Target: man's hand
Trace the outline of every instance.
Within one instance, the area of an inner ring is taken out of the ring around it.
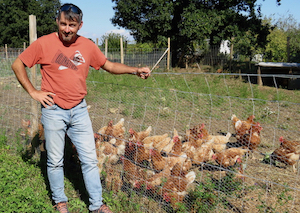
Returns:
[[[136,74],[138,76],[142,78],[142,79],[146,79],[150,76],[151,72],[152,71],[148,68],[150,67],[141,67],[143,68],[138,68]]]
[[[38,90],[36,90],[30,93],[30,94],[33,99],[40,102],[46,109],[47,105],[49,106],[51,106],[55,103],[54,102],[52,97],[56,95],[55,94],[50,92],[46,92]]]

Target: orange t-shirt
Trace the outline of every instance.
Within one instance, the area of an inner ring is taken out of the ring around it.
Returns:
[[[105,64],[106,58],[97,46],[90,40],[84,37],[80,36],[77,38],[76,42],[67,47],[61,42],[56,33],[51,33],[51,34],[43,36],[38,39],[29,46],[24,52],[19,55],[19,57],[26,66],[30,68],[36,64],[41,64],[41,73],[42,77],[41,90],[57,94],[52,98],[56,104],[62,108],[69,109],[80,103],[87,93],[86,82],[90,66],[98,70]]]

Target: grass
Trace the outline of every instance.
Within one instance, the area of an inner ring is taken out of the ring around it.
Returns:
[[[135,101],[139,100],[145,92],[159,96],[165,96],[166,100],[176,92],[181,93],[207,94],[209,95],[227,97],[237,97],[243,99],[260,99],[270,101],[285,101],[289,102],[300,103],[300,91],[296,90],[291,91],[291,96],[287,95],[287,90],[273,87],[261,87],[246,80],[241,80],[232,75],[226,75],[188,74],[183,73],[179,75],[155,74],[154,72],[148,80],[137,79],[136,76],[127,75],[115,76],[102,71],[91,70],[88,78],[90,87],[93,90],[90,92],[100,91],[104,95],[109,95],[110,98],[123,97],[127,95],[128,91],[135,91]],[[119,96],[110,96],[116,92],[118,92]]]
[[[20,155],[16,155],[11,152],[10,147],[6,145],[6,138],[2,135],[0,139],[0,147],[1,151],[0,158],[1,165],[0,172],[0,212],[51,212],[52,210],[51,200],[49,198],[47,187],[41,169],[37,165],[29,164],[23,161],[22,157]]]
[[[167,73],[153,73],[151,77],[147,80],[139,79],[135,76],[129,75],[122,75],[118,76],[102,71],[91,70],[87,83],[89,90],[87,99],[90,105],[105,102],[111,107],[119,108],[122,115],[130,117],[135,120],[144,119],[145,114],[153,118],[158,117],[166,121],[177,119],[173,116],[179,112],[189,114],[193,117],[209,118],[215,120],[229,119],[233,113],[238,116],[247,115],[255,113],[256,118],[263,122],[272,124],[278,121],[275,115],[284,114],[287,109],[296,109],[300,103],[300,90],[290,90],[265,86],[258,86],[257,84],[248,82],[249,79],[255,82],[252,78],[240,78],[234,75],[220,75],[200,73],[175,73],[171,74]],[[289,126],[282,124],[278,125],[289,130],[298,128],[293,125]],[[264,109],[269,108],[276,113],[266,116]]]

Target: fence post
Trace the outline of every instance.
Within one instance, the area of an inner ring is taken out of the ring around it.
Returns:
[[[33,116],[32,115],[31,122],[31,136],[34,136],[34,132],[35,134],[38,130],[38,102],[33,99],[31,99],[31,112]],[[29,18],[29,34],[30,44],[34,42],[37,38],[36,21],[36,16],[34,15],[30,15]],[[35,64],[31,69],[31,81],[32,85],[36,88],[36,71],[37,67]]]
[[[257,75],[257,84],[260,86],[264,85],[263,84],[261,74],[261,68],[258,64]]]
[[[121,36],[120,39],[120,43],[121,57],[121,63],[124,64],[124,57],[123,44],[123,40]]]
[[[23,50],[27,49],[26,48],[26,42],[24,42],[23,45]]]
[[[105,56],[107,59],[108,49],[108,39],[105,39]]]
[[[5,48],[6,60],[8,60],[8,49],[7,44],[5,44]]]
[[[170,45],[170,37],[168,37],[168,48],[167,61],[167,69],[169,72],[170,64],[170,48],[171,50]]]
[[[288,35],[287,40],[287,61],[289,64],[290,60],[290,38]]]

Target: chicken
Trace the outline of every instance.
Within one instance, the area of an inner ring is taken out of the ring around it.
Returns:
[[[131,127],[129,130],[130,135],[126,145],[125,150],[125,154],[124,154],[128,159],[135,160],[134,158],[136,154],[137,148],[137,144],[144,147],[144,151],[150,156],[149,151],[150,148],[152,148],[153,144],[151,141],[144,143],[143,140],[147,137],[148,137],[152,129],[152,128],[150,125],[146,130],[139,132],[134,131]]]
[[[216,161],[218,164],[224,168],[232,167],[233,166],[237,163],[241,163],[243,157],[248,151],[247,149],[235,148],[229,148],[219,153],[217,153],[213,154],[212,159]]]
[[[171,175],[174,176],[180,176],[182,177],[186,175],[190,169],[192,165],[190,159],[187,159],[183,164],[177,163],[174,165],[171,171]]]
[[[285,164],[286,165],[291,165],[292,167],[293,172],[296,173],[298,168],[299,158],[300,155],[290,151],[289,149],[286,149],[282,147],[278,147],[280,148],[275,149],[271,155],[270,157],[272,161],[276,161],[276,160],[280,162]]]
[[[284,148],[289,149],[291,152],[298,153],[296,154],[300,153],[300,141],[288,140],[284,139],[282,136],[279,138],[280,144],[280,146]]]
[[[182,151],[182,143],[178,136],[174,136],[173,138],[174,144],[171,151],[170,150],[169,156],[178,156],[183,154]]]
[[[151,160],[152,168],[157,172],[158,172],[164,169],[167,165],[167,158],[162,156],[161,154],[158,150],[154,149],[150,149]]]
[[[136,153],[137,148],[137,144],[133,142],[129,141],[126,141],[125,149],[124,154],[125,157],[131,160],[134,160],[134,157]]]
[[[129,140],[130,141],[135,142],[135,143],[139,141],[140,142],[144,140],[145,138],[149,136],[151,131],[152,131],[152,127],[150,125],[146,130],[138,132],[137,132],[131,128],[129,130],[130,135]]]
[[[30,131],[32,131],[31,127],[31,123],[30,120],[26,121],[27,120],[22,119],[21,124],[24,129],[25,127],[25,130],[26,132],[22,134],[24,136],[33,137],[33,133]],[[38,123],[38,129],[37,131],[38,137],[40,141],[44,141],[45,140],[44,136],[44,132],[43,125],[40,123]]]
[[[191,153],[190,150],[193,149],[198,149],[203,143],[207,142],[208,132],[204,127],[205,127],[205,124],[197,125],[193,127],[193,128],[186,131],[185,139],[185,143],[183,143],[182,148],[183,151],[187,153]]]
[[[101,137],[98,137],[98,140],[103,141],[108,141],[113,138],[116,138],[115,146],[123,145],[125,148],[124,133],[125,135],[124,118],[122,118],[114,125],[113,126],[113,121],[109,121],[108,125],[101,128],[96,134],[97,134]]]
[[[247,133],[249,134],[249,132],[251,128],[255,123],[254,120],[255,116],[254,115],[250,115],[247,119],[248,120],[240,120],[239,117],[238,119],[234,113],[231,118],[235,131],[236,131],[236,136],[238,140],[239,138],[239,137]]]
[[[105,183],[106,189],[110,190],[114,192],[116,192],[120,191],[122,185],[122,181],[120,173],[121,172],[116,169],[117,168],[113,168],[109,166],[105,168],[106,177],[105,178]]]
[[[137,142],[137,148],[136,152],[133,157],[134,157],[134,161],[141,166],[146,161],[150,161],[150,153],[147,149],[147,152],[146,149],[142,143],[141,142]]]
[[[185,195],[187,195],[189,186],[193,183],[196,177],[195,171],[191,171],[185,175],[179,176],[169,176],[166,181],[163,185],[158,191],[158,192],[163,198],[166,202],[170,202],[171,206],[174,208],[178,208],[177,202],[178,203],[182,203],[184,199]]]
[[[98,141],[96,144],[96,152],[98,161],[98,165],[100,172],[102,171],[104,162],[105,163],[108,164],[117,164],[120,158],[120,156],[124,155],[125,146],[121,144],[122,145],[117,146],[115,145],[116,143],[116,138],[112,138],[109,142],[104,141],[102,142]]]
[[[202,146],[198,148],[192,147],[190,151],[186,152],[188,157],[190,157],[192,161],[192,163],[198,165],[206,162],[211,160],[214,153],[212,149],[212,143],[205,143],[201,145]]]
[[[163,170],[165,166],[169,166],[171,169],[177,163],[179,163],[185,167],[189,169],[191,167],[191,163],[187,157],[186,153],[180,153],[180,155],[170,155],[166,157],[163,157],[161,153],[157,150],[155,149],[151,149],[150,151],[151,155],[151,159],[152,167],[154,170],[159,171]]]
[[[151,144],[152,147],[158,149],[162,149],[168,142],[169,144],[169,142],[171,138],[167,136],[169,135],[166,133],[162,135],[158,135],[150,136],[146,137],[142,142],[144,143],[142,144],[148,145],[146,144]]]
[[[206,142],[207,138],[209,134],[207,130],[203,127],[205,127],[205,124],[203,123],[198,125],[197,125],[193,127],[193,128],[186,131],[186,135],[185,138],[187,142],[189,142],[190,145],[196,147],[194,148],[199,148],[202,144],[202,143]],[[186,146],[185,149],[187,149]]]
[[[104,130],[104,134],[100,134],[101,141],[108,141],[106,142],[110,141],[111,138],[112,140],[113,134],[113,127],[114,129],[113,125],[113,121],[111,120],[106,127],[105,132]]]
[[[257,148],[261,142],[260,133],[263,128],[261,127],[259,122],[257,122],[251,127],[249,133],[243,134],[245,135],[239,135],[241,136],[237,139],[237,143],[244,147],[244,148],[250,150],[248,151],[252,153],[252,159],[254,159],[253,152],[253,151],[257,149]]]
[[[297,172],[300,154],[299,149],[300,142],[298,141],[289,141],[285,139],[282,137],[279,138],[280,143],[280,147],[274,150],[270,157],[272,161],[278,161],[285,164],[286,165],[291,165],[292,167],[293,172],[295,173]]]
[[[147,170],[138,166],[132,162],[128,159],[123,156],[121,156],[121,160],[123,164],[123,172],[124,170],[123,176],[128,183],[133,187],[135,186],[138,181],[142,181],[146,180],[149,176],[150,175]],[[152,170],[151,173],[153,174]]]
[[[170,153],[173,148],[174,144],[175,144],[175,140],[181,140],[181,138],[178,133],[176,129],[174,128],[173,138],[172,139],[170,138],[166,138],[166,140],[161,143],[160,144],[160,145],[156,147],[158,151],[162,151],[166,153]]]
[[[227,145],[226,145],[229,140],[231,136],[231,133],[229,132],[225,135],[227,136],[219,135],[213,136],[215,135],[209,135],[207,140],[212,143],[212,148],[214,152],[220,152],[224,150],[225,150]]]
[[[135,187],[138,188],[139,188],[143,185],[145,185],[147,190],[151,191],[153,195],[157,189],[159,185],[160,186],[164,181],[168,179],[168,178],[171,174],[171,168],[167,165],[166,165],[163,170],[157,173],[155,173],[149,177],[145,180],[136,181],[135,183]]]

